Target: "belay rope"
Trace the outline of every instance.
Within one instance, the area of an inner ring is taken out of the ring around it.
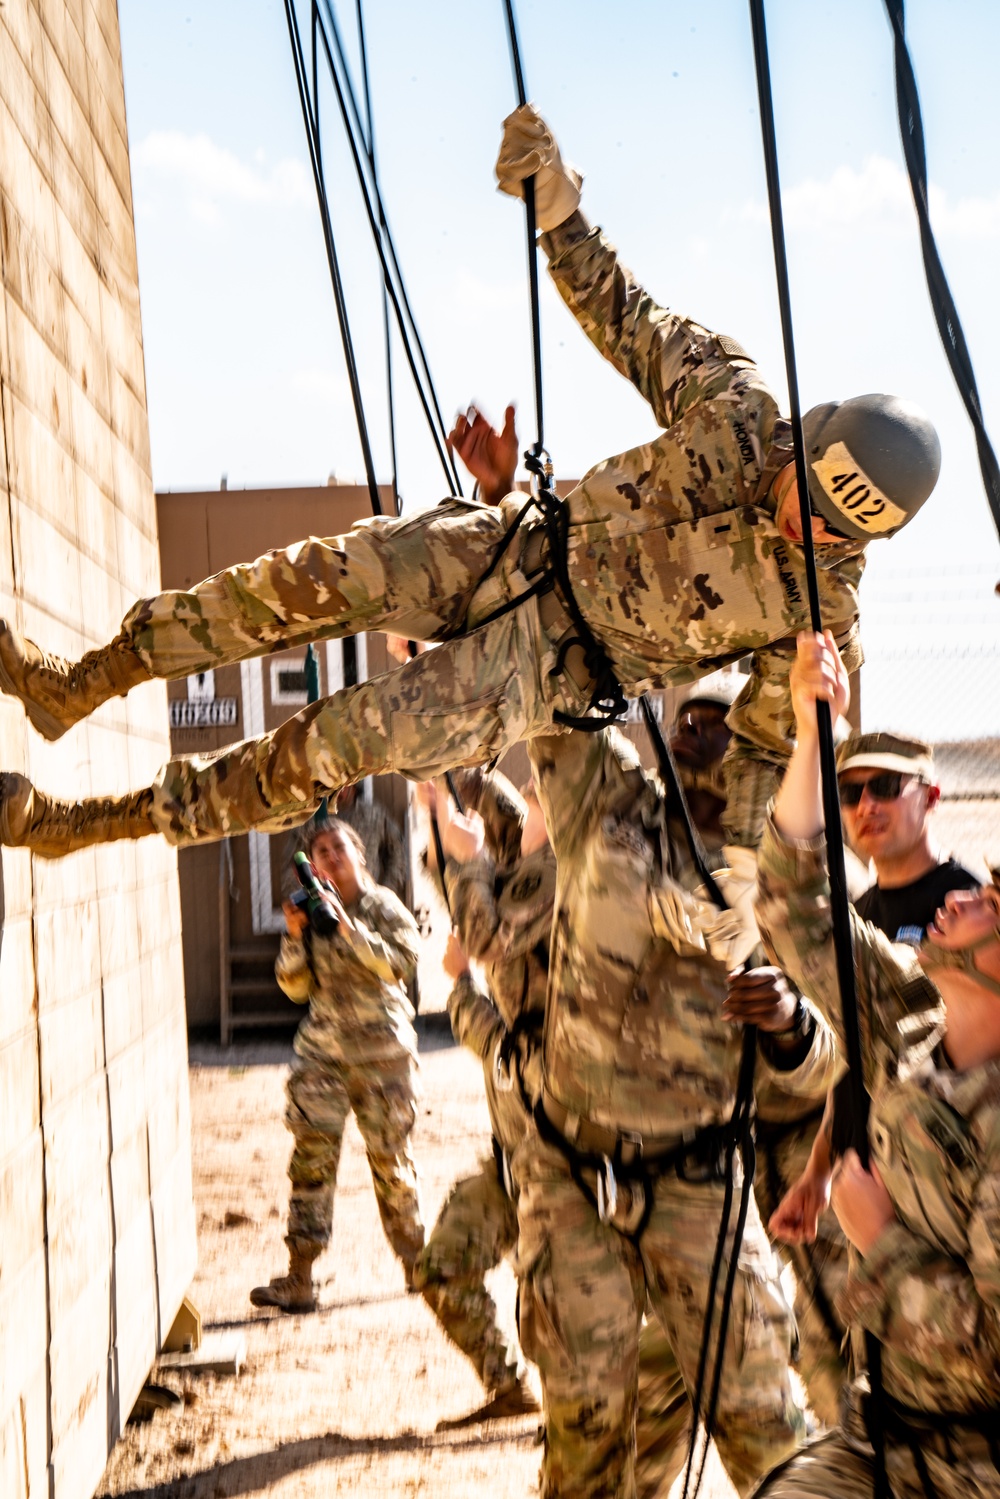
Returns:
[[[905,160],[919,225],[922,253],[931,305],[949,365],[974,431],[984,486],[996,529],[1000,535],[1000,467],[985,427],[975,374],[957,311],[939,256],[930,223],[925,149],[920,105],[914,72],[906,41],[903,0],[885,0],[885,7],[893,33],[897,111]]]
[[[869,1160],[868,1125],[869,1099],[865,1089],[860,1021],[855,986],[853,944],[831,714],[827,702],[817,702],[823,804],[831,894],[831,917],[847,1057],[853,1143],[864,1166]],[[792,427],[806,578],[812,627],[818,634],[822,628],[795,355],[763,0],[749,0],[773,245]],[[873,1335],[866,1333],[866,1353],[871,1391],[870,1435],[875,1456],[875,1499],[886,1499],[890,1492],[885,1467],[884,1422],[881,1377],[881,1347]]]

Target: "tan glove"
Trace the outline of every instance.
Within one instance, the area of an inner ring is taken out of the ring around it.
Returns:
[[[500,191],[523,199],[523,181],[534,176],[536,221],[539,232],[546,232],[565,222],[579,207],[583,177],[571,166],[564,163],[551,131],[534,106],[528,103],[515,110],[504,122],[504,133],[495,169]]]

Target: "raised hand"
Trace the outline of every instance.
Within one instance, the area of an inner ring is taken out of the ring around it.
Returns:
[[[454,982],[464,974],[470,971],[469,961],[457,933],[453,929],[449,935],[442,961],[442,966],[445,973]]]
[[[480,496],[487,504],[498,504],[513,488],[519,453],[519,443],[515,425],[515,406],[511,404],[506,407],[503,428],[497,432],[475,406],[469,406],[467,413],[458,415],[448,439],[448,448],[457,453],[480,487]]]

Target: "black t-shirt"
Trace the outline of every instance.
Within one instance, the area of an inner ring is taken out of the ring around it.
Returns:
[[[859,916],[882,930],[893,941],[918,946],[937,910],[941,907],[948,891],[978,887],[982,881],[953,859],[948,859],[908,885],[883,890],[875,883],[854,903]],[[834,1113],[831,1141],[834,1155],[841,1155],[850,1143],[850,1092],[846,1076],[835,1086]]]
[[[946,894],[956,889],[963,890],[978,887],[982,881],[952,858],[933,868],[918,879],[905,886],[883,889],[876,883],[856,901],[856,910],[862,918],[878,927],[893,941],[918,946],[937,910],[943,905]]]

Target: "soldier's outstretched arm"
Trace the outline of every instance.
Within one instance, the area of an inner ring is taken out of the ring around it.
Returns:
[[[776,792],[795,744],[795,720],[788,677],[797,652],[794,636],[773,643],[752,653],[749,678],[726,717],[733,734],[723,762],[727,793],[726,807],[722,820],[727,843],[754,848],[759,844],[769,803]],[[848,674],[861,665],[862,655],[857,622],[841,622],[833,631]]]
[[[816,701],[827,701],[834,716],[847,708],[847,675],[829,631],[825,637],[802,632],[789,680],[799,736],[759,850],[757,918],[761,937],[772,958],[815,1003],[845,1048],[844,1019],[838,978],[820,788]],[[919,1042],[930,1048],[940,1036],[945,1011],[939,993],[920,967],[915,954],[896,947],[851,909],[851,921],[858,1009],[861,1022],[866,1085],[871,1089],[882,1067],[894,1062],[902,1044],[910,1055]]]
[[[551,274],[561,296],[595,347],[645,396],[661,426],[670,426],[688,405],[728,383],[733,344],[726,354],[716,335],[658,305],[620,262],[612,245],[579,211],[581,176],[563,161],[551,129],[532,104],[523,105],[506,119],[496,170],[500,190],[521,197],[525,177],[534,177],[536,219]]]
[[[527,813],[525,801],[509,779],[498,770],[489,771],[480,766],[454,771],[453,777],[466,810],[478,811],[483,820],[487,847],[497,865],[506,866],[519,856],[521,835]]]
[[[541,242],[549,258],[549,272],[564,302],[594,346],[643,395],[660,427],[670,427],[692,404],[723,394],[734,374],[733,358],[741,356],[746,365],[752,363],[732,341],[724,340],[699,324],[659,305],[622,263],[615,248],[599,228],[593,227],[579,210],[566,222],[542,237]]]
[[[498,1042],[506,1031],[499,1012],[468,970],[458,976],[448,997],[447,1007],[453,1033],[458,1044],[468,1049],[483,1062],[492,1058]]]

